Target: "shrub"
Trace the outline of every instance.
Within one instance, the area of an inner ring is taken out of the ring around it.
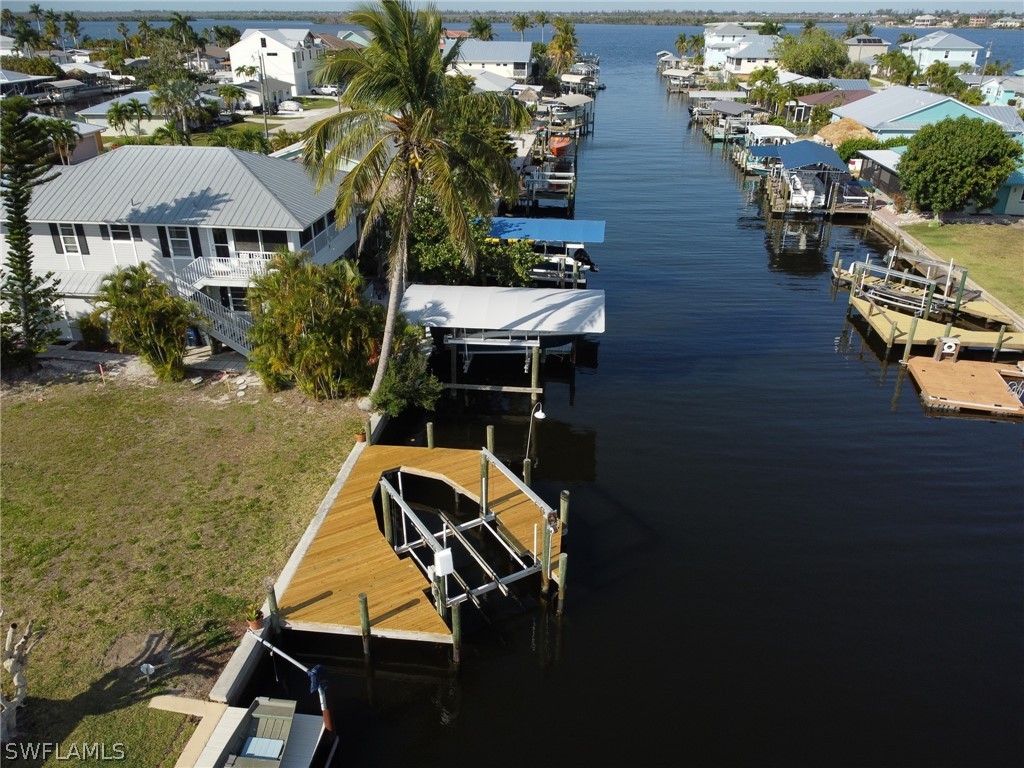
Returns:
[[[898,214],[906,213],[909,209],[907,196],[901,192],[895,192],[890,195],[895,211]]]
[[[81,345],[86,348],[93,349],[98,349],[103,347],[107,341],[107,325],[102,318],[88,314],[79,316],[75,321],[81,336]]]

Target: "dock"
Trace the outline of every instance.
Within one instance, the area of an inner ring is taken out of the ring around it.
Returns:
[[[452,631],[431,598],[432,583],[406,547],[390,545],[381,526],[381,478],[402,474],[446,482],[463,500],[463,510],[480,503],[482,450],[376,445],[362,445],[351,471],[329,509],[278,602],[282,625],[294,630],[353,635],[362,635],[360,594],[367,595],[371,633],[381,637],[453,644]],[[505,542],[528,564],[541,561],[537,543],[551,508],[539,509],[534,499],[501,470],[488,472],[487,516]],[[558,525],[551,535],[550,577],[557,582],[562,529]]]
[[[909,315],[880,305],[867,299],[851,295],[850,307],[856,310],[881,337],[889,348],[895,345],[936,345],[948,338],[955,338],[961,347],[987,349],[995,351],[1024,351],[1024,332],[1017,330],[984,331],[950,327],[946,324]]]
[[[926,408],[945,412],[972,413],[1024,418],[1024,403],[1020,400],[1024,392],[1024,364],[993,363],[981,361],[945,359],[936,360],[932,357],[911,356],[906,364],[920,391],[920,398]]]

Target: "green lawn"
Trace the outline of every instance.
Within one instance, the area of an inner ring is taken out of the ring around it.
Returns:
[[[332,97],[306,96],[293,98],[293,100],[300,101],[303,105],[304,109],[322,109],[332,107],[337,107],[338,102],[336,98]]]
[[[952,259],[956,265],[968,268],[968,277],[1005,304],[1016,313],[1024,315],[1024,227],[994,223],[946,224],[940,227],[933,227],[926,223],[903,226],[902,230],[929,248],[939,260],[947,261]]]
[[[172,766],[195,726],[188,718],[147,708],[149,696],[174,691],[204,699],[242,633],[244,604],[265,599],[265,580],[276,578],[351,449],[359,418],[353,403],[313,403],[292,392],[271,395],[251,384],[243,400],[219,383],[163,385],[111,381],[51,384],[5,392],[0,400],[2,492],[4,621],[23,624],[32,618],[46,633],[28,663],[29,705],[18,718],[24,741],[124,743],[127,765]],[[137,669],[147,659],[159,667],[152,686],[147,689]],[[157,660],[145,650],[147,639],[155,636],[168,646]]]

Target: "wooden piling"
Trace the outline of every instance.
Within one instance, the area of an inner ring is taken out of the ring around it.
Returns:
[[[918,317],[913,317],[911,323],[906,342],[903,355],[901,361],[902,363],[906,364],[910,356],[918,321]]]
[[[561,535],[563,539],[567,534],[567,527],[569,511],[570,493],[568,490],[562,490],[560,494],[560,520],[562,531]]]
[[[453,663],[457,669],[461,660],[461,647],[462,637],[460,603],[455,603],[452,607],[452,629],[453,651]]]
[[[543,538],[541,564],[541,589],[542,595],[547,595],[549,591],[550,581],[551,560],[552,538],[552,530],[550,525],[546,521],[542,524],[543,534]]]
[[[564,608],[566,585],[567,561],[567,554],[563,552],[559,554],[558,587],[558,597],[556,611],[556,615],[561,616],[563,612]]]
[[[532,460],[527,456],[523,461],[523,480],[526,485],[531,485],[532,479]]]
[[[435,448],[434,429],[434,424],[432,421],[426,423],[427,447],[431,449]]]
[[[274,633],[280,632],[280,614],[277,602],[275,588],[272,584],[267,587],[267,599],[271,628]]]
[[[370,656],[370,622],[368,604],[368,599],[366,593],[359,593],[360,615],[360,621],[364,656]]]
[[[373,445],[373,438],[372,425],[370,419],[366,418],[364,421],[364,428],[366,436],[366,442],[368,446]]]
[[[493,425],[486,425],[486,444],[487,450],[493,454],[495,451],[495,429]]]
[[[531,358],[531,387],[534,391],[531,392],[531,404],[537,403],[538,395],[536,391],[538,387],[539,379],[539,347],[533,347]]]
[[[390,494],[381,486],[382,513],[385,537],[388,543],[393,547],[395,543],[393,529],[391,498]]]

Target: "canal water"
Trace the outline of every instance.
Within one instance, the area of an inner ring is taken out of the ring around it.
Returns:
[[[606,220],[606,241],[589,250],[601,269],[588,286],[606,291],[607,328],[597,341],[597,365],[579,369],[573,383],[548,379],[543,404],[548,418],[535,424],[535,489],[555,507],[562,489],[570,493],[568,594],[562,618],[532,598],[474,624],[458,675],[396,665],[369,678],[358,668],[334,667],[330,690],[347,766],[767,766],[1012,766],[1024,755],[1024,481],[1021,424],[928,416],[895,359],[887,363],[846,319],[846,293],[833,293],[827,269],[836,250],[847,259],[885,252],[887,245],[860,225],[835,225],[820,244],[815,230],[786,237],[787,248],[776,248],[753,191],[700,133],[689,129],[685,98],[667,93],[655,69],[656,51],[673,47],[678,28],[578,26],[582,49],[599,52],[606,89],[597,96],[596,131],[580,143],[577,218]],[[493,423],[499,455],[521,461],[527,440],[528,396],[464,398],[433,413],[438,445],[479,448]],[[406,428],[388,439],[422,441],[417,425]],[[293,684],[307,711],[316,711],[315,697]]]

